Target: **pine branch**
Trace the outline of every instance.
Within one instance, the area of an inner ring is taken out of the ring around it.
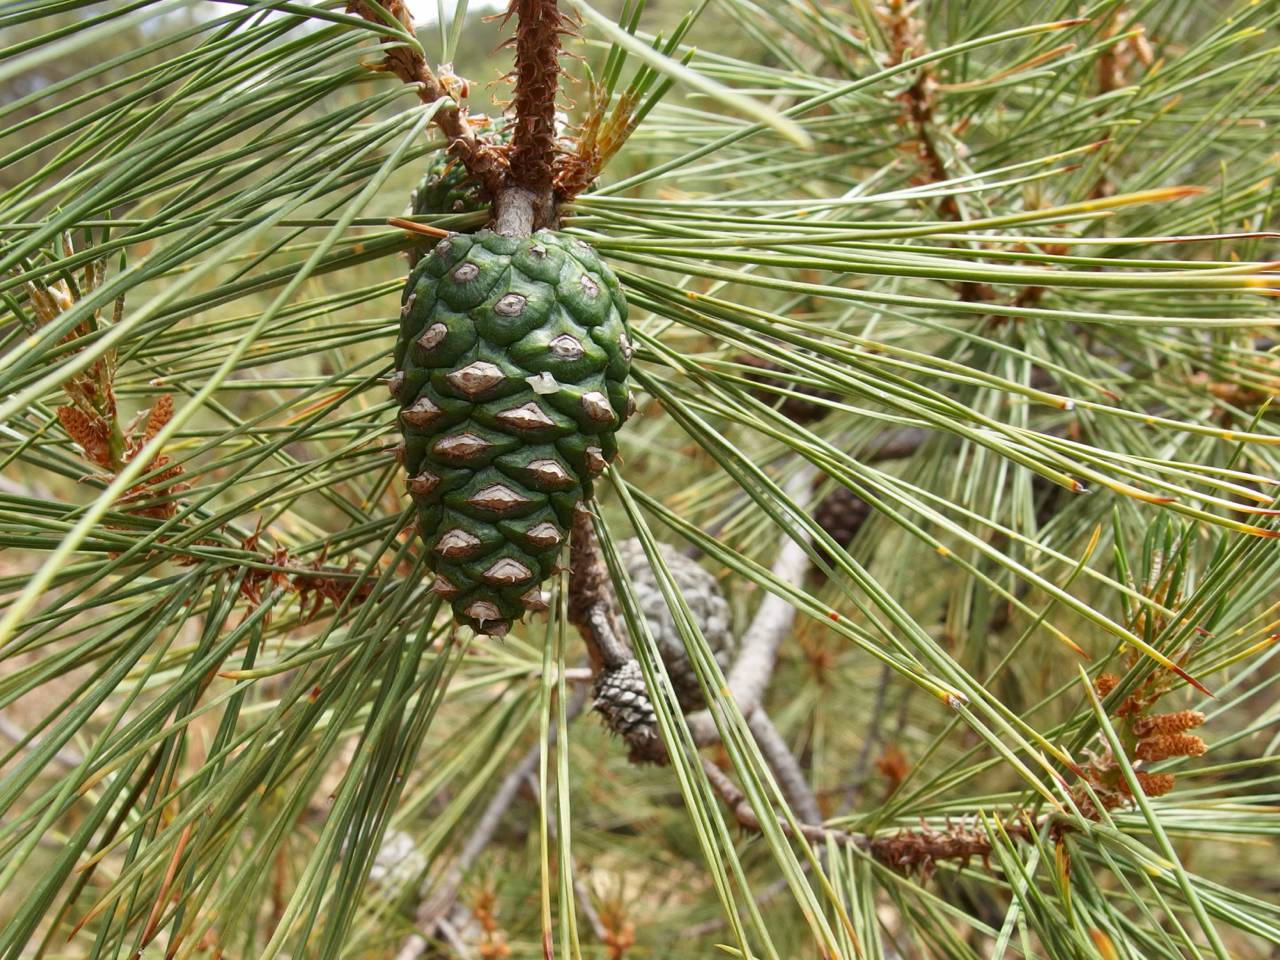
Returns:
[[[596,672],[617,670],[633,659],[619,616],[617,602],[605,563],[600,553],[590,509],[584,503],[576,510],[570,535],[570,578],[568,588],[568,619],[578,630],[586,644]]]
[[[515,121],[510,153],[510,183],[540,195],[551,191],[553,163],[559,152],[556,128],[556,107],[561,71],[560,62],[560,36],[570,31],[568,22],[559,10],[556,0],[512,0],[505,16],[517,18],[515,67],[514,71],[515,91],[513,104]]]
[[[904,118],[913,133],[917,157],[923,169],[922,181],[942,184],[951,179],[938,139],[936,116],[937,82],[930,67],[926,66],[917,70],[911,84],[898,96],[904,111]],[[879,9],[888,31],[890,65],[897,66],[920,57],[926,52],[925,22],[920,14],[919,0],[886,0],[886,6]],[[996,299],[996,292],[990,284],[964,281],[955,285],[958,295],[965,301],[987,301]],[[940,212],[949,219],[960,222],[967,218],[954,195],[944,194],[939,204]]]
[[[503,165],[500,153],[477,138],[468,121],[465,109],[457,103],[458,93],[446,87],[433,72],[421,52],[393,36],[384,36],[380,43],[385,47],[384,60],[376,69],[392,73],[404,83],[415,88],[421,101],[429,105],[443,99],[454,101],[438,109],[432,121],[448,139],[448,151],[465,166],[472,178],[482,185],[488,196],[497,196],[503,180]],[[359,15],[369,22],[385,26],[389,17],[408,35],[415,33],[412,18],[405,0],[348,0],[346,11]]]
[[[1234,956],[1280,940],[1267,842],[1280,819],[1267,801],[1277,757],[1264,704],[1275,689],[1276,380],[1274,235],[1274,4],[1187,4],[1175,17],[1143,14],[1150,51],[1122,3],[1081,25],[1069,0],[1038,6],[1054,23],[1027,24],[1026,4],[954,5],[935,19],[898,0],[903,55],[887,63],[868,14],[724,0],[695,51],[681,10],[629,4],[616,22],[581,7],[595,36],[581,127],[545,155],[567,230],[590,242],[625,284],[645,401],[622,437],[621,480],[594,509],[601,545],[624,504],[716,556],[715,576],[746,633],[755,607],[775,626],[729,676],[750,728],[710,751],[732,791],[707,786],[695,751],[672,751],[665,769],[639,768],[589,735],[563,755],[574,842],[559,896],[617,888],[618,911],[600,898],[600,955],[705,951],[725,889],[737,904],[714,939],[762,956],[842,950],[828,928],[844,921],[864,948],[995,954],[1025,927],[1048,955]],[[536,716],[547,623],[535,618],[501,644],[459,642],[431,606],[387,439],[395,413],[381,388],[403,278],[388,260],[408,242],[386,224],[426,143],[424,109],[398,111],[406,82],[433,108],[461,168],[471,128],[459,80],[417,51],[403,3],[281,5],[223,4],[213,18],[171,16],[169,1],[83,17],[76,4],[35,0],[0,17],[10,50],[0,80],[0,603],[28,605],[0,654],[0,726],[18,737],[0,760],[0,953],[122,956],[135,949],[276,955],[385,953],[405,884],[369,874],[389,817],[440,855],[438,884],[465,851],[483,894],[421,932],[458,955],[538,952],[541,935],[574,932],[542,929],[525,847],[472,834]],[[652,744],[666,699],[651,703],[593,541],[572,548],[575,615],[596,667],[566,676],[576,686],[619,670],[616,722]],[[812,510],[813,488],[777,492],[768,476],[803,459],[860,502],[871,524],[827,579],[780,561],[779,517]],[[776,812],[804,838],[860,851],[852,860],[801,859],[755,790],[768,770],[779,789]],[[823,824],[811,788],[849,782],[861,785],[858,822]],[[821,146],[800,150],[778,125],[723,96],[767,99]],[[942,890],[925,882],[932,864],[990,855],[993,874],[969,871]],[[161,430],[168,463],[128,461],[131,415],[138,438]],[[188,489],[134,499],[120,476],[157,483],[176,464]],[[516,233],[536,225],[534,194],[513,182],[512,199]],[[1076,817],[1018,823],[1048,791]],[[621,144],[623,177],[585,194],[602,163]],[[681,641],[701,614],[691,590],[672,612]],[[467,24],[455,18],[443,44],[472,56]],[[1008,291],[990,303],[956,299],[964,283]],[[501,192],[509,157],[494,150],[486,193]],[[788,622],[762,600],[777,590],[805,617]],[[1048,500],[1044,485],[1078,482],[1092,494]],[[364,84],[374,32],[383,84]],[[553,88],[525,112],[545,126]],[[477,212],[440,221],[458,230],[481,226]],[[777,364],[764,372],[730,359],[746,353]],[[554,35],[528,48],[549,66]],[[742,812],[751,843],[723,828]],[[1090,680],[1067,675],[1086,652]]]
[[[966,863],[973,858],[986,860],[994,850],[989,834],[980,828],[953,824],[943,831],[924,826],[916,830],[902,830],[890,835],[868,835],[828,828],[816,822],[800,822],[797,833],[812,843],[819,846],[830,842],[862,851],[882,863],[904,873],[916,871],[928,875],[937,863],[947,861]],[[761,823],[745,794],[720,767],[704,757],[702,764],[705,775],[741,826],[754,831],[761,831]],[[1031,840],[1042,825],[1018,819],[1005,824],[1005,832],[1013,839]],[[797,832],[785,818],[778,817],[778,826],[787,836],[795,836]]]
[[[748,725],[761,751],[778,780],[781,791],[789,806],[800,820],[811,823],[821,822],[822,817],[818,802],[809,784],[802,767],[765,710],[761,708],[754,711],[748,719]]]
[[[557,100],[560,76],[561,34],[571,32],[569,21],[560,13],[556,0],[511,0],[504,21],[516,17],[514,84],[514,129],[508,154],[509,168],[502,192],[496,198],[495,231],[509,235],[523,236],[556,222],[553,188],[553,168],[560,151],[556,127]]]

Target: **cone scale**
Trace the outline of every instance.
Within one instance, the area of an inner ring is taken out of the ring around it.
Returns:
[[[589,245],[545,229],[520,239],[487,231],[444,238],[414,268],[404,290],[391,393],[399,401],[408,491],[413,498],[436,592],[451,603],[456,621],[488,635],[502,635],[527,613],[547,609],[542,586],[555,570],[577,504],[591,496],[593,479],[617,456],[615,433],[632,410],[627,384],[632,349],[626,327],[626,303],[617,279]]]

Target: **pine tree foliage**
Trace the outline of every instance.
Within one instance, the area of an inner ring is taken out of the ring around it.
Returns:
[[[589,544],[550,581],[549,608],[498,640],[457,628],[432,587],[397,457],[396,403],[387,394],[407,252],[486,224],[487,210],[407,211],[411,188],[442,156],[441,111],[384,67],[389,51],[419,53],[472,112],[500,116],[510,61],[467,5],[412,34],[389,3],[20,0],[0,8],[0,919],[0,957],[490,957],[1263,958],[1280,948],[1274,771],[1280,456],[1276,219],[1280,8],[1250,0],[712,1],[681,11],[563,5],[580,22],[562,90],[562,231],[590,243],[620,278],[630,307],[637,406],[576,538]],[[737,642],[708,644],[705,587],[666,559],[674,549],[696,559],[724,593]],[[633,699],[611,737],[589,708],[623,687]],[[602,663],[591,603],[624,641]],[[675,635],[685,659],[677,691],[662,655]]]

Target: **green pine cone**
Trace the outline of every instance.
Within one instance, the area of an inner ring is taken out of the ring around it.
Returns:
[[[432,158],[411,197],[411,213],[416,216],[442,215],[477,211],[485,208],[487,200],[480,184],[471,179],[465,166],[445,150],[440,150]],[[511,133],[496,120],[491,120],[476,131],[487,142],[497,144],[510,143]]]
[[[411,196],[411,211],[413,215],[440,215],[476,211],[484,208],[486,204],[481,185],[470,178],[465,167],[442,150],[435,155]]]
[[[527,238],[512,238],[486,231],[444,239],[412,271],[404,292],[391,392],[401,402],[400,423],[405,439],[404,461],[438,595],[451,600],[456,620],[486,634],[501,635],[527,612],[547,609],[541,585],[553,572],[577,504],[591,495],[592,481],[617,454],[615,433],[633,409],[627,386],[632,348],[626,326],[626,302],[617,278],[589,245],[544,229]]]

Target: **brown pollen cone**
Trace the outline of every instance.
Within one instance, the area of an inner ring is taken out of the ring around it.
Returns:
[[[1167,734],[1154,736],[1139,742],[1135,750],[1135,755],[1138,759],[1154,762],[1175,757],[1194,757],[1203,755],[1207,749],[1205,742],[1198,736],[1187,734]]]
[[[825,404],[808,400],[801,396],[783,396],[777,409],[797,424],[809,424],[823,419],[832,411]],[[790,380],[762,375],[748,374],[749,378],[763,386],[790,390],[821,400],[836,400],[839,396],[829,391],[802,385],[798,386]],[[736,362],[767,372],[781,372],[782,368],[771,361],[748,355],[742,355],[736,358]],[[779,395],[768,390],[754,391],[758,398],[767,403],[773,404],[778,401]]]
[[[846,487],[837,487],[822,500],[814,512],[813,519],[840,547],[847,548],[871,514],[871,506]],[[832,562],[831,555],[819,544],[816,548],[828,563]]]
[[[1154,736],[1178,734],[1202,725],[1206,719],[1203,713],[1191,709],[1174,712],[1140,717],[1132,723],[1132,730],[1135,736],[1143,739]]]
[[[1175,778],[1173,774],[1167,773],[1152,774],[1136,770],[1135,775],[1143,791],[1147,796],[1158,797],[1171,792],[1175,785]]]

